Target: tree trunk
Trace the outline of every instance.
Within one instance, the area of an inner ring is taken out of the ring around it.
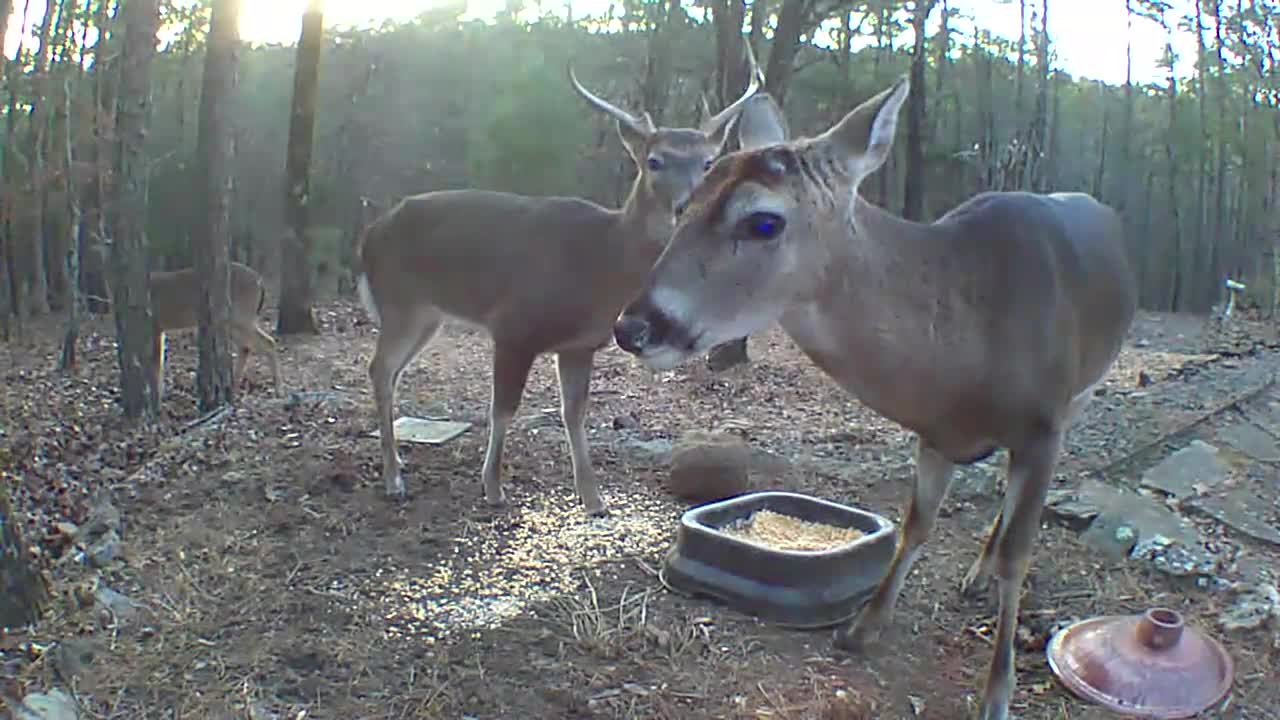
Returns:
[[[1028,175],[1026,186],[1038,192],[1045,192],[1047,188],[1047,179],[1045,171],[1045,155],[1047,151],[1050,71],[1049,65],[1048,0],[1042,0],[1040,12],[1040,25],[1036,40],[1037,68],[1039,76],[1035,106],[1029,141],[1031,151],[1027,171]]]
[[[307,0],[297,53],[287,154],[285,202],[287,231],[282,245],[281,286],[277,331],[281,335],[319,332],[313,308],[313,274],[311,262],[311,239],[309,226],[310,168],[315,120],[319,62],[322,42],[323,0]]]
[[[1179,205],[1180,199],[1177,187],[1179,175],[1179,160],[1176,148],[1177,112],[1177,78],[1174,69],[1173,28],[1166,24],[1166,55],[1169,62],[1168,81],[1168,105],[1169,109],[1167,133],[1165,140],[1165,151],[1168,168],[1167,188],[1168,192],[1168,211],[1172,225],[1169,276],[1168,301],[1166,309],[1172,312],[1181,311],[1183,303],[1183,275],[1181,270],[1182,254],[1183,253]]]
[[[93,91],[94,95],[93,140],[90,150],[93,175],[85,189],[82,220],[85,230],[82,234],[82,270],[85,291],[91,295],[86,308],[95,313],[109,311],[109,273],[106,248],[108,222],[103,204],[106,197],[111,151],[109,138],[114,135],[115,117],[115,90],[112,79],[115,75],[109,49],[116,44],[115,23],[116,16],[109,16],[108,11],[114,0],[99,0],[95,23],[99,29],[93,52]]]
[[[232,122],[238,60],[240,0],[217,0],[213,7],[201,89],[197,155],[202,165],[198,196],[203,205],[203,213],[195,224],[195,266],[200,282],[200,303],[198,311],[198,336],[199,358],[197,374],[198,401],[201,412],[208,412],[234,401],[235,390],[232,373],[230,325],[231,300],[229,244],[233,146]]]
[[[67,310],[70,299],[70,283],[67,273],[68,243],[75,237],[77,230],[68,214],[71,201],[62,194],[75,192],[77,186],[71,176],[71,167],[62,147],[72,119],[69,106],[62,99],[60,91],[67,78],[77,75],[81,67],[75,63],[75,47],[77,43],[73,27],[75,17],[79,12],[79,0],[60,0],[51,53],[49,79],[46,91],[49,107],[49,121],[44,153],[48,165],[44,213],[41,220],[47,263],[47,286],[51,308],[55,310]],[[54,77],[55,69],[61,81]]]
[[[733,100],[749,80],[745,76],[747,68],[745,63],[743,50],[744,40],[742,33],[746,9],[743,0],[717,0],[713,6],[713,19],[717,46],[716,91],[719,106],[723,107]]]
[[[13,511],[8,493],[8,482],[0,482],[0,627],[16,628],[37,622],[49,599],[49,589],[45,576],[34,565],[30,554],[21,534],[21,523]]]
[[[1216,93],[1215,102],[1219,109],[1216,151],[1214,214],[1212,235],[1217,243],[1226,239],[1227,222],[1226,207],[1226,195],[1228,152],[1228,134],[1227,130],[1228,98],[1226,79],[1227,72],[1224,54],[1224,43],[1222,31],[1224,22],[1221,13],[1221,0],[1213,0],[1212,11],[1215,23]],[[1216,263],[1213,270],[1221,271]],[[1215,271],[1215,284],[1217,279]]]
[[[804,31],[805,17],[807,6],[806,0],[783,0],[783,4],[778,16],[776,29],[773,36],[773,42],[766,71],[766,91],[771,94],[781,107],[784,102],[794,68],[794,61],[799,48],[801,35]]]
[[[1194,260],[1195,266],[1209,270],[1199,274],[1204,280],[1198,283],[1196,305],[1212,304],[1216,295],[1218,280],[1212,266],[1212,239],[1207,232],[1207,206],[1210,153],[1212,146],[1212,134],[1207,121],[1206,71],[1208,66],[1208,60],[1204,21],[1203,0],[1195,0],[1194,18],[1197,48],[1196,83],[1198,118],[1200,141],[1197,149],[1198,167],[1196,182],[1195,227],[1195,244],[1198,249]]]
[[[65,277],[69,279],[66,288],[66,297],[68,317],[59,368],[66,372],[74,371],[77,364],[77,350],[82,304],[79,283],[80,253],[81,212],[76,185],[70,176],[74,161],[72,125],[70,121],[73,92],[71,78],[64,80],[64,114],[67,119],[64,125],[64,163],[67,174],[67,188],[65,196],[67,207],[66,239],[67,245],[65,268]]]
[[[48,60],[51,52],[53,32],[58,4],[51,0],[46,5],[41,27],[33,72],[33,106],[28,116],[29,120],[27,149],[31,154],[28,173],[28,183],[30,195],[25,228],[27,235],[27,272],[24,305],[26,311],[36,316],[49,313],[48,294],[48,280],[44,236],[44,215],[46,206],[44,145],[51,100]]]
[[[906,134],[906,163],[904,187],[903,215],[906,219],[919,222],[924,220],[925,179],[924,152],[927,92],[925,80],[926,50],[927,43],[926,26],[928,18],[936,4],[936,0],[916,0],[912,23],[914,42],[910,72],[910,87],[907,101]]]
[[[6,64],[7,60],[5,43],[7,36],[9,20],[13,12],[13,0],[0,0],[0,65]]]
[[[135,420],[148,420],[157,416],[159,403],[158,354],[155,350],[156,336],[151,308],[148,278],[147,240],[145,230],[147,199],[147,163],[144,153],[144,142],[151,99],[150,76],[156,46],[160,0],[130,0],[123,7],[125,34],[121,60],[121,72],[116,114],[118,123],[115,152],[116,180],[112,185],[115,214],[114,249],[111,254],[115,279],[112,284],[114,312],[117,332],[117,350],[121,373],[121,397],[125,417]]]
[[[1024,98],[1024,87],[1026,44],[1027,14],[1027,0],[1019,0],[1020,20],[1020,30],[1017,49],[1017,59],[1015,79],[1015,100],[1014,111],[1016,122],[1021,123],[1023,118]]]

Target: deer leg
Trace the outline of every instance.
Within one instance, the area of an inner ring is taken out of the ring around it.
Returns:
[[[989,527],[983,547],[978,557],[967,572],[961,584],[961,594],[966,597],[977,597],[988,586],[995,560],[997,543],[1004,513],[1002,508],[997,514]]]
[[[280,396],[280,380],[278,367],[277,349],[275,339],[259,328],[256,323],[251,321],[248,327],[235,325],[236,340],[239,353],[233,375],[233,382],[237,379],[242,378],[250,353],[255,351],[267,358],[271,370],[273,383],[273,396]]]
[[[1014,647],[1021,591],[1028,571],[1045,499],[1062,443],[1062,431],[1055,429],[1010,455],[1009,481],[1002,512],[1003,518],[995,544],[993,569],[997,582],[999,605],[993,653],[982,701],[980,720],[1007,720],[1009,704],[1016,684]]]
[[[248,358],[251,351],[249,342],[243,329],[233,323],[231,336],[237,350],[237,355],[233,364],[231,380],[233,386],[243,380]]]
[[[256,338],[259,346],[259,352],[267,357],[273,383],[273,396],[279,396],[281,391],[281,382],[279,370],[277,343],[273,337],[254,324],[252,337]],[[434,336],[435,329],[432,333]]]
[[[891,623],[896,603],[904,582],[930,533],[946,495],[954,472],[954,464],[920,440],[917,449],[916,465],[917,477],[895,554],[888,570],[871,599],[854,622],[835,631],[834,642],[838,648],[854,651],[865,647],[876,640],[880,633]]]
[[[369,369],[378,418],[385,490],[388,496],[402,497],[407,493],[401,474],[402,463],[394,433],[394,394],[404,368],[415,358],[438,331],[443,318],[436,310],[419,311],[421,317],[402,319],[394,316],[384,318]]]
[[[506,433],[517,411],[530,369],[536,354],[530,353],[521,348],[508,347],[495,339],[493,349],[493,366],[490,417],[490,429],[487,448],[482,471],[482,480],[485,498],[490,505],[499,506],[505,504],[505,497],[501,486],[502,458]]]
[[[577,493],[589,516],[602,516],[607,514],[606,506],[601,496],[590,460],[589,447],[585,431],[585,422],[589,398],[589,386],[593,364],[594,350],[561,352],[557,356],[557,369],[560,385],[562,418],[571,453],[573,474]]]
[[[997,550],[997,544],[1004,515],[1003,507],[993,521],[989,529],[986,541],[979,556],[971,566],[961,583],[961,594],[967,597],[977,597],[989,584],[995,561]],[[1064,415],[1063,432],[1074,422],[1089,404],[1094,395],[1094,386],[1090,386],[1071,400]]]

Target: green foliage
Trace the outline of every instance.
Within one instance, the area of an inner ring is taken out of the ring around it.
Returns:
[[[493,189],[532,195],[550,195],[571,194],[577,190],[575,163],[586,129],[582,104],[571,94],[565,81],[563,65],[551,65],[541,51],[535,48],[512,66],[520,68],[499,79],[495,93],[496,99],[487,122],[480,124],[468,139],[468,155],[474,179],[478,185]]]

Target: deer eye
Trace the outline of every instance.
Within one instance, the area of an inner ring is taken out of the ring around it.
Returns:
[[[713,164],[713,159],[708,159],[704,161],[704,171],[709,171]]]
[[[647,161],[648,169],[654,171],[661,170],[663,166],[663,160],[658,156],[652,155],[648,157]]]
[[[757,212],[750,215],[746,220],[746,229],[752,238],[762,240],[771,240],[777,237],[785,227],[786,223],[784,218],[774,213],[766,212]]]

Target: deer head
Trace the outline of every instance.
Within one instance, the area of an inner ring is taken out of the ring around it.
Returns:
[[[862,104],[820,136],[788,142],[786,123],[774,102],[758,99],[742,112],[738,133],[742,150],[721,158],[691,195],[670,242],[655,265],[644,292],[624,310],[614,328],[619,345],[653,367],[671,367],[722,342],[756,333],[777,321],[788,306],[819,290],[827,262],[826,253],[816,246],[817,238],[831,235],[826,225],[838,224],[841,238],[846,235],[850,209],[860,182],[884,163],[891,149],[899,110],[909,91],[906,77]]]
[[[595,109],[615,118],[622,144],[640,171],[637,187],[660,203],[673,209],[682,207],[723,148],[731,122],[761,86],[761,73],[748,43],[746,50],[750,67],[750,81],[742,96],[716,114],[708,117],[696,129],[656,127],[648,113],[644,112],[637,117],[602,99],[585,88],[577,79],[571,63],[566,68],[574,90]]]

